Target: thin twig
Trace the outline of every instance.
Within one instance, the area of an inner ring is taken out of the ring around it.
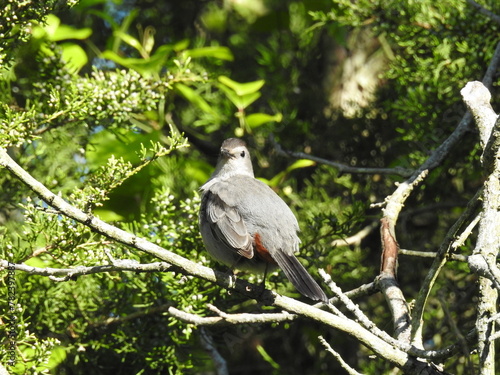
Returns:
[[[202,346],[212,359],[217,375],[229,375],[228,367],[227,366],[227,362],[222,356],[217,349],[215,345],[214,341],[212,337],[206,328],[202,327],[199,329],[200,335],[200,341]]]
[[[318,271],[320,275],[325,281],[330,289],[350,312],[355,316],[356,320],[360,322],[365,328],[387,342],[403,350],[408,349],[407,347],[401,346],[401,342],[400,342],[393,338],[385,332],[379,329],[374,322],[371,321],[351,299],[344,293],[342,291],[331,278],[323,269],[319,269]]]
[[[396,175],[404,177],[408,177],[412,175],[413,171],[402,167],[388,168],[374,168],[354,167],[315,156],[301,152],[296,152],[282,149],[281,145],[272,140],[275,149],[278,155],[280,155],[297,159],[305,159],[336,168],[342,173],[363,174],[377,174]]]
[[[459,344],[461,348],[461,351],[466,360],[466,366],[470,369],[466,372],[469,374],[474,374],[474,368],[470,356],[470,352],[468,343],[464,336],[460,331],[450,312],[447,304],[442,295],[438,297],[438,298],[447,321],[452,331],[455,335],[457,339],[457,344]]]
[[[422,347],[423,314],[428,297],[433,286],[438,276],[440,271],[446,262],[449,256],[460,244],[456,239],[457,234],[465,223],[476,214],[480,204],[479,199],[483,189],[479,189],[471,200],[464,211],[450,229],[443,240],[436,254],[436,256],[422,284],[415,302],[412,314],[412,343],[418,347]],[[468,226],[465,232],[469,233],[473,229]]]
[[[405,249],[400,249],[399,252],[400,255],[412,256],[416,257],[427,258],[435,258],[438,254],[437,252],[409,250]],[[448,259],[454,261],[467,262],[468,257],[464,255],[456,254],[453,254],[449,255]]]
[[[320,342],[330,354],[332,354],[335,358],[340,364],[342,368],[346,370],[349,375],[363,375],[351,367],[345,362],[340,354],[336,352],[324,338],[323,336],[318,336]]]
[[[378,221],[374,221],[366,226],[361,230],[355,234],[349,237],[345,238],[336,239],[330,243],[332,247],[343,246],[359,245],[363,239],[367,237],[371,233],[372,233],[374,229],[378,227]]]
[[[51,280],[59,282],[73,280],[78,276],[109,272],[120,271],[147,272],[164,272],[170,269],[171,265],[165,262],[158,262],[146,264],[141,264],[133,260],[118,260],[115,264],[94,266],[77,266],[73,268],[44,268],[34,267],[23,264],[16,264],[10,263],[4,260],[0,260],[0,269],[6,269],[11,266],[14,270],[23,271],[35,275],[48,276]]]

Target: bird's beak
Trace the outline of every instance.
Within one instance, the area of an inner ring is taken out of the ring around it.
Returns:
[[[229,159],[234,157],[234,156],[229,150],[225,148],[221,148],[220,153],[222,157]]]

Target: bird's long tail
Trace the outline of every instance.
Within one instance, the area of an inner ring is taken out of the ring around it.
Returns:
[[[281,269],[282,269],[287,277],[300,293],[313,300],[318,301],[328,302],[328,299],[325,293],[312,277],[302,265],[295,256],[286,254],[280,250],[273,255],[273,258]]]

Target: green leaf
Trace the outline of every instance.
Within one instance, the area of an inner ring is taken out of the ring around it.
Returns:
[[[228,47],[220,46],[212,46],[210,47],[205,47],[197,48],[185,51],[184,53],[188,56],[192,58],[209,57],[217,58],[222,60],[233,61],[234,57],[231,51]]]
[[[241,106],[237,108],[240,108],[238,109],[242,110],[246,108],[255,101],[261,96],[261,93],[259,92],[254,92],[256,93],[251,93],[240,97]]]
[[[240,96],[237,95],[233,90],[228,87],[223,85],[219,85],[219,87],[233,104],[238,108],[241,108],[242,106],[242,102]]]
[[[116,37],[120,39],[138,51],[141,52],[143,51],[143,47],[139,41],[135,38],[128,34],[119,30],[117,30],[112,34]]]
[[[299,159],[292,164],[283,171],[274,176],[269,182],[269,186],[274,187],[278,186],[280,182],[284,179],[287,174],[296,169],[306,168],[307,167],[314,166],[316,163],[313,161],[306,159]]]
[[[90,138],[90,142],[86,152],[88,166],[93,169],[97,168],[105,164],[110,157],[122,158],[126,161],[136,164],[141,161],[137,153],[143,146],[159,140],[162,135],[160,130],[146,134],[129,132],[124,129],[114,129],[113,132],[106,130],[93,134]]]
[[[87,28],[77,29],[67,25],[59,25],[52,35],[49,35],[49,39],[52,41],[58,41],[70,39],[75,39],[82,40],[86,39],[92,35],[92,28]]]
[[[232,89],[237,95],[242,96],[253,93],[255,93],[260,90],[265,83],[265,80],[259,80],[246,83],[240,83],[233,80],[225,76],[219,76],[218,79],[221,83]]]
[[[165,49],[160,52],[154,54],[151,58],[147,59],[139,58],[124,58],[120,56],[114,52],[110,50],[105,51],[102,53],[102,57],[108,59],[117,63],[127,68],[133,69],[138,72],[143,76],[148,77],[160,71],[164,64],[169,50]]]
[[[66,62],[70,70],[77,72],[88,62],[88,58],[86,52],[79,45],[72,43],[65,43],[61,45],[63,50],[63,57]]]
[[[274,115],[272,115],[261,113],[256,113],[246,116],[245,118],[247,125],[251,128],[255,128],[260,126],[266,123],[273,122],[281,122],[282,118],[283,117],[281,113],[278,113]]]
[[[54,369],[63,362],[66,358],[67,357],[65,348],[61,346],[56,346],[51,349],[51,355],[49,359],[49,362],[47,367],[50,369]]]
[[[175,83],[175,87],[180,94],[190,102],[197,107],[203,111],[212,114],[217,114],[208,103],[194,90],[188,86],[181,83]]]
[[[108,222],[119,222],[124,220],[125,218],[121,215],[112,210],[104,209],[95,209],[94,208],[93,213],[102,220]]]

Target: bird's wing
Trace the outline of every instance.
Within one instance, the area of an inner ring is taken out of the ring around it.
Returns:
[[[220,195],[211,191],[207,191],[204,198],[205,202],[205,215],[214,236],[217,240],[222,242],[234,250],[240,255],[249,259],[253,258],[253,252],[252,239],[248,231],[245,223],[242,217],[236,208],[228,205]]]

